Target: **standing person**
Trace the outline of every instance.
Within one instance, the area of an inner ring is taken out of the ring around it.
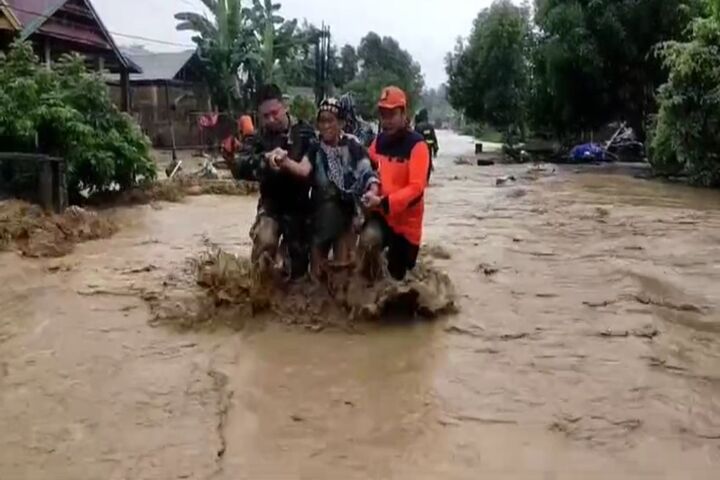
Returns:
[[[244,143],[250,142],[255,133],[255,130],[252,117],[248,115],[242,115],[237,122],[237,129],[236,134],[228,137],[224,140],[221,146],[221,152],[226,164],[231,169],[236,155]]]
[[[354,227],[354,222],[360,214],[360,202],[363,195],[368,192],[379,195],[379,180],[368,157],[365,149],[355,137],[344,133],[343,128],[347,113],[337,99],[329,98],[320,103],[317,119],[317,124],[320,135],[320,142],[312,146],[300,163],[286,161],[281,163],[281,168],[299,177],[312,179],[312,200],[314,212],[312,218],[312,241],[311,270],[315,279],[321,279],[331,250],[335,264],[347,265],[351,263],[357,237]]]
[[[439,152],[439,145],[434,126],[430,123],[427,109],[423,109],[415,116],[415,131],[421,135],[422,135],[429,148],[431,154],[429,175],[434,169],[434,158],[436,158]]]
[[[382,130],[369,149],[370,160],[378,167],[382,193],[368,192],[363,199],[365,206],[373,212],[362,232],[360,242],[362,255],[361,268],[368,277],[376,277],[376,261],[381,251],[387,248],[388,269],[393,278],[401,280],[415,267],[421,241],[424,211],[424,194],[427,184],[430,165],[430,155],[428,147],[421,135],[409,129],[407,119],[407,96],[400,88],[391,86],[384,89],[378,104]]]
[[[284,103],[281,90],[275,85],[268,85],[260,88],[258,110],[260,131],[248,139],[233,165],[232,171],[235,178],[260,181],[260,195],[256,219],[250,233],[253,242],[252,259],[254,264],[260,263],[263,269],[272,264],[276,258],[281,238],[288,252],[290,277],[295,279],[307,274],[309,260],[307,232],[307,223],[311,210],[309,195],[310,186],[309,182],[280,170],[279,164],[286,162],[299,162],[306,154],[311,145],[316,142],[315,130],[306,124],[293,124]]]
[[[343,129],[345,133],[355,136],[364,147],[369,147],[375,138],[375,133],[372,127],[359,116],[356,110],[354,100],[350,94],[344,94],[339,101],[345,116]]]

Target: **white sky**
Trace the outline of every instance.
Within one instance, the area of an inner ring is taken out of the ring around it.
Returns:
[[[458,35],[468,36],[473,20],[479,11],[490,4],[491,0],[276,0],[282,3],[281,14],[286,18],[306,19],[318,25],[324,21],[330,25],[335,43],[341,45],[348,43],[356,45],[367,32],[374,31],[382,36],[391,34],[421,64],[427,87],[435,87],[446,80],[444,65],[445,54],[453,48]],[[192,47],[189,33],[176,31],[174,16],[177,11],[201,10],[202,3],[198,0],[92,0],[109,30],[119,33],[140,36],[182,44],[182,46],[173,46],[139,41],[116,35],[117,44],[144,43],[153,50],[172,50]]]

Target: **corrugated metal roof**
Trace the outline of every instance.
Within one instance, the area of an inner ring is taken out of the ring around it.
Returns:
[[[10,7],[12,7],[16,16],[24,28],[39,20],[44,20],[44,16],[50,15],[54,11],[65,3],[67,0],[6,0]]]
[[[142,73],[137,75],[131,75],[131,80],[143,81],[166,80],[173,80],[182,69],[192,58],[195,53],[194,49],[180,52],[154,53],[140,54],[123,53],[126,57],[135,63],[142,69]]]

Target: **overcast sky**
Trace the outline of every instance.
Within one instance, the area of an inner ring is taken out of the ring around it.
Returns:
[[[367,32],[374,31],[381,35],[392,35],[421,64],[427,87],[435,87],[446,80],[444,65],[445,54],[453,48],[457,35],[467,36],[474,18],[480,10],[490,4],[492,0],[279,0],[282,4],[282,14],[287,18],[308,19],[311,23],[319,24],[324,21],[330,25],[335,42],[339,44],[349,43],[356,45]],[[192,47],[189,34],[175,31],[174,13],[180,11],[195,10],[201,11],[201,2],[197,0],[92,0],[109,30],[117,33],[140,36],[162,40],[183,45],[166,45],[135,40],[119,35],[114,36],[118,44],[145,43],[154,50],[172,50]]]

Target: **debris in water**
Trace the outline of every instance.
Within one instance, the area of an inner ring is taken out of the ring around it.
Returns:
[[[472,165],[473,163],[472,159],[464,157],[457,157],[454,161],[455,166],[456,165]]]
[[[451,325],[444,329],[446,333],[473,337],[477,338],[481,338],[485,336],[482,328],[475,326],[470,327],[466,328],[455,325]]]
[[[149,265],[142,267],[127,270],[122,272],[123,275],[128,275],[142,273],[147,273],[152,272],[158,269],[158,267],[152,264],[149,264]]]
[[[500,177],[496,179],[496,186],[501,186],[506,184],[510,182],[514,182],[516,181],[516,177],[511,175],[508,176]]]
[[[98,206],[108,206],[143,205],[161,201],[176,203],[183,201],[186,196],[213,195],[244,196],[251,195],[259,191],[259,185],[255,182],[237,181],[230,179],[199,178],[194,176],[177,175],[172,179],[156,181],[145,185],[120,192],[105,192],[94,195],[87,201],[88,204]]]
[[[513,341],[522,339],[526,338],[530,336],[530,333],[525,332],[521,332],[519,333],[515,333],[503,334],[498,337],[502,341]]]
[[[651,340],[660,335],[660,331],[652,325],[647,325],[644,327],[639,329],[615,331],[610,329],[598,333],[598,336],[606,338],[625,338],[632,337],[643,338]]]
[[[584,301],[583,304],[584,305],[591,308],[603,308],[614,304],[617,303],[617,300],[603,300],[605,301],[596,302],[588,301]]]
[[[449,277],[421,260],[404,281],[398,282],[386,279],[370,284],[363,278],[352,273],[328,271],[330,289],[306,279],[289,283],[274,271],[261,274],[253,268],[249,259],[230,254],[215,246],[194,261],[195,282],[202,290],[193,289],[189,284],[184,288],[172,285],[178,295],[163,295],[158,300],[151,299],[150,305],[154,315],[154,323],[169,323],[185,328],[194,328],[222,324],[241,329],[253,318],[299,326],[313,332],[321,332],[327,328],[354,329],[359,322],[370,322],[393,318],[435,318],[455,311],[455,289]]]
[[[478,272],[482,272],[484,275],[489,277],[499,273],[499,269],[493,266],[484,263],[480,263],[476,268],[477,273]]]
[[[528,193],[529,192],[525,189],[521,188],[515,188],[508,192],[507,197],[507,198],[516,199],[525,197]]]
[[[0,201],[0,251],[16,249],[25,257],[60,257],[71,253],[77,243],[110,237],[117,231],[116,224],[95,212],[77,207],[70,207],[62,214],[51,214],[46,212],[39,206],[16,200]]]
[[[432,258],[443,260],[448,260],[452,258],[452,256],[447,249],[442,246],[438,245],[431,245],[422,248],[421,253],[427,255]]]
[[[651,305],[681,312],[695,313],[699,314],[703,313],[703,309],[693,304],[677,304],[665,299],[656,299],[643,294],[633,295],[634,300],[644,305]]]

